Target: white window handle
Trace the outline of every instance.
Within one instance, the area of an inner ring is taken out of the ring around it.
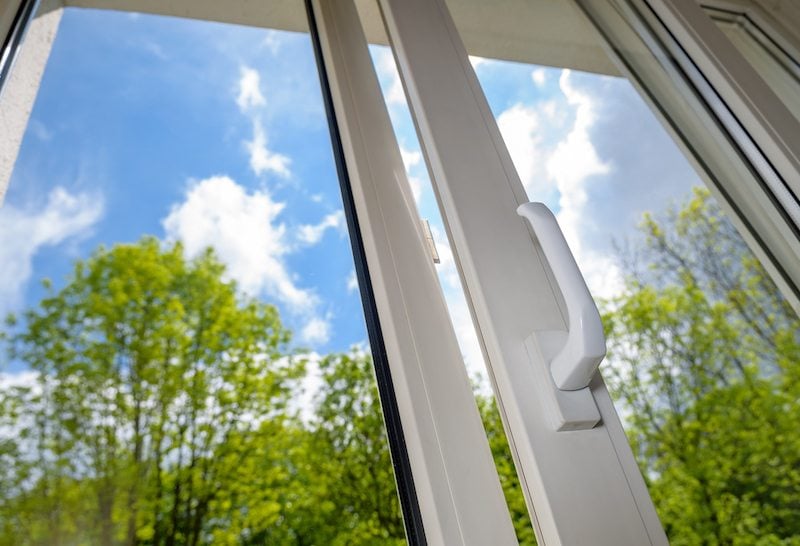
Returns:
[[[551,332],[554,339],[550,342],[561,346],[554,347],[550,368],[554,383],[561,390],[573,391],[587,387],[606,353],[605,339],[599,312],[554,215],[544,203],[533,202],[520,205],[516,212],[528,220],[549,264],[565,300],[568,316],[568,329],[566,337],[561,331]]]

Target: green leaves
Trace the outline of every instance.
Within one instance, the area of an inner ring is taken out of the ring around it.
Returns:
[[[24,361],[36,375],[29,391],[3,392],[3,416],[26,442],[18,444],[11,480],[13,493],[0,507],[2,521],[35,543],[82,542],[108,544],[145,542],[154,544],[206,542],[216,526],[230,529],[230,521],[210,512],[218,499],[231,496],[242,480],[241,469],[250,467],[259,478],[246,480],[270,492],[275,473],[252,460],[290,423],[284,409],[301,369],[291,358],[284,358],[289,335],[273,306],[238,296],[234,284],[222,280],[224,269],[211,252],[187,262],[179,245],[166,246],[151,237],[134,244],[98,250],[89,259],[78,264],[66,286],[27,312],[10,338],[12,357]],[[277,501],[262,494],[248,516],[266,522]],[[62,517],[67,507],[64,492],[74,490],[83,508],[74,517]]]
[[[76,266],[65,287],[50,290],[37,307],[7,322],[4,338],[10,358],[22,361],[31,369],[25,382],[0,389],[0,430],[5,431],[0,441],[0,544],[198,545],[203,544],[403,544],[404,533],[371,360],[362,349],[318,358],[288,350],[290,334],[272,305],[240,295],[211,250],[189,261],[180,247],[146,237],[137,243],[100,249]],[[604,305],[610,357],[603,372],[622,408],[630,439],[672,545],[800,545],[800,337],[800,322],[707,193],[698,189],[684,206],[643,220],[644,236],[622,295]],[[491,399],[478,395],[478,403],[520,544],[536,544],[498,412]],[[316,378],[316,398],[301,413],[294,402],[304,377]]]
[[[50,293],[20,319],[7,322],[8,356],[29,366],[28,384],[0,389],[0,426],[5,432],[0,443],[0,544],[198,545],[203,544],[404,544],[404,534],[371,361],[364,351],[324,357],[318,363],[287,349],[291,333],[283,327],[275,306],[239,295],[234,284],[224,280],[224,268],[210,250],[191,261],[184,258],[180,244],[167,245],[151,237],[135,243],[100,249],[76,265],[65,287]],[[300,419],[292,402],[309,367],[319,372],[319,388],[308,420]]]
[[[608,335],[609,357],[604,373],[616,398],[622,402],[628,434],[663,522],[673,545],[728,544],[732,545],[800,544],[800,438],[796,432],[800,416],[800,385],[797,362],[800,355],[799,321],[706,190],[697,189],[681,209],[669,209],[659,220],[647,215],[642,225],[645,241],[630,269],[627,290],[622,296],[605,304],[604,322]]]

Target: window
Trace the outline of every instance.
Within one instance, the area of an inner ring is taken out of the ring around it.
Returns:
[[[53,12],[40,12],[33,24],[58,23],[56,35],[0,214],[1,310],[14,316],[3,328],[3,365],[0,371],[1,480],[0,544],[402,543],[405,536],[367,336],[312,45],[307,34],[120,12],[67,8],[52,22]],[[24,77],[33,66],[23,64],[41,36],[33,26],[13,76]]]

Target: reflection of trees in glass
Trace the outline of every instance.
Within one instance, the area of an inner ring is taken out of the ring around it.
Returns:
[[[403,544],[403,532],[370,359],[362,353],[328,355],[319,362],[322,379],[309,419],[300,420],[288,403],[308,363],[286,349],[289,336],[273,306],[237,295],[235,286],[222,280],[224,269],[211,252],[187,262],[179,245],[165,247],[153,238],[100,251],[77,265],[71,281],[6,329],[10,356],[30,367],[26,382],[0,390],[0,545]],[[629,435],[671,541],[677,545],[800,544],[800,393],[798,320],[706,192],[698,190],[684,207],[644,221],[645,243],[632,258],[625,292],[605,305],[610,354],[604,373],[625,409]],[[479,396],[479,405],[520,543],[536,544],[494,401]]]
[[[659,221],[646,215],[642,227],[646,243],[632,256],[626,290],[622,296],[608,303],[604,322],[609,335],[610,358],[603,371],[618,399],[623,403],[629,436],[670,539],[673,545],[735,544],[740,545],[800,544],[800,322],[706,190],[697,190],[683,208],[669,210]]]

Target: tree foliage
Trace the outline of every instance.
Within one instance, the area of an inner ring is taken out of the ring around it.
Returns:
[[[698,189],[683,207],[670,209],[661,219],[646,215],[642,224],[645,240],[630,261],[628,285],[621,296],[608,303],[604,319],[609,341],[609,363],[604,368],[616,398],[622,402],[628,434],[672,545],[761,545],[800,544],[800,368],[800,342],[797,317],[706,190]]]
[[[179,244],[166,247],[149,237],[136,244],[100,249],[86,261],[79,262],[64,289],[49,294],[20,320],[10,320],[7,336],[10,360],[25,364],[29,381],[0,391],[0,494],[0,544],[102,544],[194,545],[199,544],[345,544],[403,540],[403,532],[369,359],[363,352],[326,357],[319,363],[323,373],[313,422],[303,423],[289,401],[306,366],[302,355],[291,355],[286,346],[290,337],[273,306],[238,294],[234,283],[223,281],[224,268],[211,252],[187,261]]]
[[[221,281],[222,266],[209,252],[187,263],[179,244],[163,250],[155,239],[145,239],[138,244],[98,250],[87,262],[79,262],[67,287],[44,298],[38,307],[26,313],[21,330],[10,336],[11,358],[25,363],[35,375],[34,383],[3,394],[3,416],[17,435],[16,453],[5,467],[2,523],[11,542],[19,544],[20,535],[33,544],[116,543],[197,544],[222,532],[226,533],[277,517],[277,502],[271,498],[271,483],[282,480],[280,467],[265,468],[263,458],[273,454],[269,446],[280,440],[291,379],[302,369],[282,354],[289,337],[273,306],[237,297],[234,284]],[[258,511],[236,511],[237,498],[255,495],[260,501]],[[258,483],[236,478],[258,469]]]
[[[4,334],[10,361],[26,368],[16,383],[0,387],[0,545],[288,545],[403,544],[404,534],[371,360],[363,349],[316,358],[289,349],[290,335],[272,305],[241,295],[211,251],[187,261],[180,245],[149,239],[98,251],[78,264],[62,289],[50,289],[39,305],[9,323]],[[800,545],[800,385],[798,319],[706,191],[698,190],[684,206],[643,220],[644,241],[630,256],[625,291],[604,305],[610,357],[603,371],[624,413],[628,434],[671,542],[676,545]],[[497,409],[492,399],[477,394],[478,404],[520,544],[536,543]],[[312,406],[301,412],[293,401],[306,377],[318,378]]]

